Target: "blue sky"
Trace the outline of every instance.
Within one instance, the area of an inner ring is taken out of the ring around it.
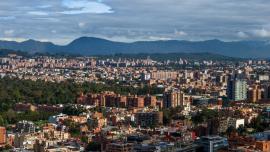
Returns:
[[[270,38],[270,0],[4,0],[0,2],[0,39],[7,40],[23,41],[27,39],[34,39],[42,41],[51,41],[57,44],[65,44],[81,36],[90,36],[110,39],[116,41],[123,41],[128,42],[142,40],[168,40],[173,39],[198,41],[196,40],[219,39],[227,41],[244,40],[266,40]]]

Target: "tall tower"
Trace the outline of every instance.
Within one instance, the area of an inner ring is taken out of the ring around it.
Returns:
[[[254,103],[260,101],[262,96],[262,92],[260,86],[258,85],[254,85],[250,88],[249,89],[248,94],[248,98],[249,102],[253,102]]]
[[[242,101],[247,99],[247,83],[242,74],[240,73],[237,74],[229,76],[227,87],[227,95],[229,99],[229,100],[236,101]]]
[[[182,91],[178,90],[171,90],[169,91],[164,93],[163,98],[163,104],[165,108],[169,108],[174,107],[172,108],[176,107],[185,105],[184,104],[183,101],[183,97],[184,95]]]

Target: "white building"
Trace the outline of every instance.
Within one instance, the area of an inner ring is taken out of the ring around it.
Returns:
[[[244,126],[245,122],[245,119],[230,118],[229,117],[228,126],[229,128],[231,126],[237,129],[242,125]]]

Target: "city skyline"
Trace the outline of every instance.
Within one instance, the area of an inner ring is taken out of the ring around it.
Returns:
[[[166,152],[234,152],[243,151],[270,152],[270,15],[270,0],[137,0],[133,1],[121,0],[2,0],[0,4],[0,151],[27,152]]]

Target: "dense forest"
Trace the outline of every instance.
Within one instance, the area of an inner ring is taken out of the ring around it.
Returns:
[[[41,81],[41,80],[36,81],[26,80],[22,80],[14,78],[2,78],[0,81],[0,111],[6,111],[10,109],[15,103],[22,102],[34,103],[39,104],[58,104],[75,103],[77,96],[81,93],[99,93],[103,91],[113,91],[119,94],[135,94],[139,95],[152,94],[156,94],[164,92],[162,88],[158,88],[154,86],[151,87],[147,86],[136,88],[129,86],[122,86],[113,82],[108,83],[104,84],[91,83],[87,82],[80,84],[70,80],[58,83]]]

